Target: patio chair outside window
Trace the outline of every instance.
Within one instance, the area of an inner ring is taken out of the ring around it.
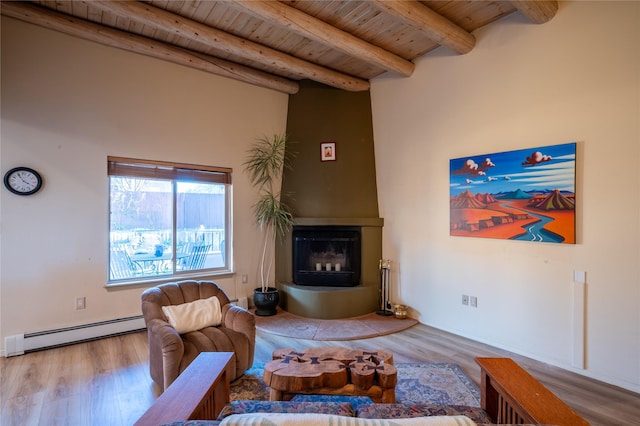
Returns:
[[[208,254],[212,247],[211,245],[193,244],[189,247],[187,256],[183,259],[182,266],[182,270],[197,270],[202,269],[205,264],[206,259]]]
[[[131,259],[127,251],[124,247],[116,247],[111,250],[110,267],[110,279],[114,280],[132,278],[141,275],[143,272],[142,268],[134,262]]]

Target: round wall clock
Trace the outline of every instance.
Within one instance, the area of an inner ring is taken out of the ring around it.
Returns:
[[[32,195],[41,189],[42,183],[42,178],[40,174],[31,168],[25,167],[17,167],[8,171],[4,176],[4,184],[9,191],[18,195]]]

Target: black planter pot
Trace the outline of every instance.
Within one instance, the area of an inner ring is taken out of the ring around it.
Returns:
[[[279,303],[279,296],[278,289],[274,287],[268,287],[266,291],[263,292],[261,288],[255,288],[253,298],[256,309],[255,314],[259,316],[270,316],[275,315],[277,311],[277,307]]]

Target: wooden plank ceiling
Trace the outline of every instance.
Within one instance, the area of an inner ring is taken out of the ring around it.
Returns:
[[[528,1],[522,0],[500,1],[406,1],[375,0],[361,1],[313,0],[251,1],[241,0],[175,1],[160,0],[144,1],[1,1],[1,11],[4,15],[78,37],[291,94],[298,92],[298,80],[308,79],[345,90],[358,91],[369,90],[369,80],[386,72],[406,78],[414,71],[413,60],[440,46],[460,56],[472,50],[476,42],[473,31],[512,13],[521,13],[527,22],[542,24],[553,18],[559,6],[556,1]]]

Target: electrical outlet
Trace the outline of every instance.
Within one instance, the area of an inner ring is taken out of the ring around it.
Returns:
[[[467,305],[468,307],[469,303],[469,296],[467,295],[462,295],[462,303],[463,305]]]
[[[472,307],[477,308],[477,297],[475,296],[471,296],[469,300],[471,308]]]
[[[242,275],[241,279],[243,284],[249,283],[248,282],[248,274],[242,274]]]
[[[76,298],[76,304],[75,302],[76,310],[86,309],[86,298],[84,297],[80,297]]]

